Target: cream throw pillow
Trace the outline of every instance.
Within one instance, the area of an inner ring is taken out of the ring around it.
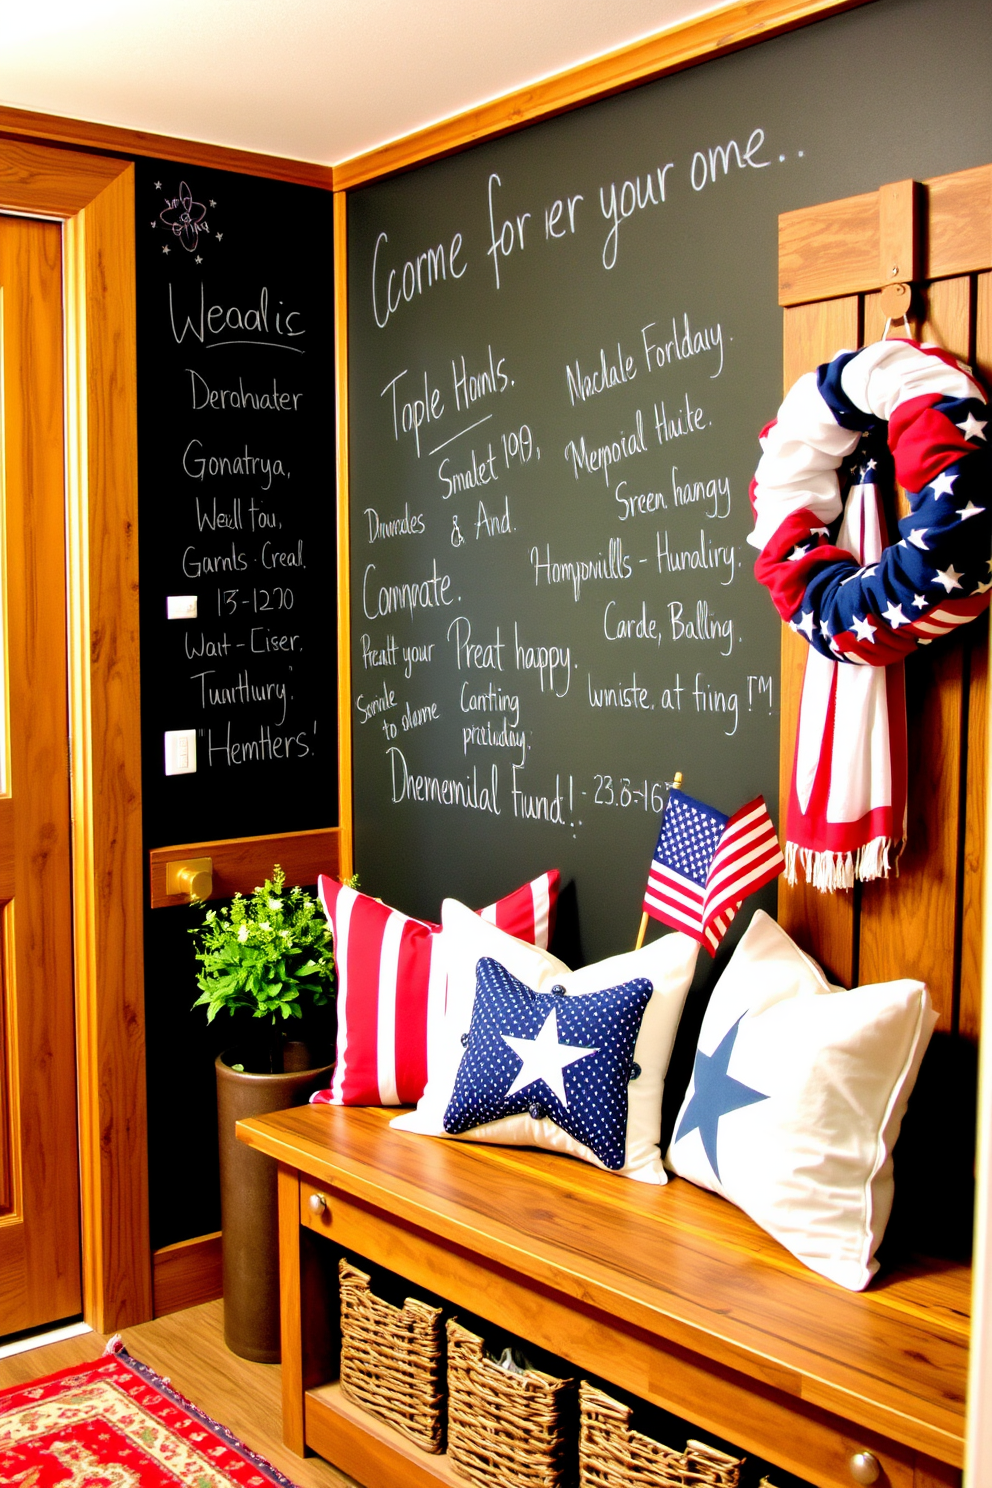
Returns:
[[[757,911],[715,988],[702,1024],[692,1078],[675,1127],[667,1161],[674,1172],[731,1200],[808,1267],[850,1290],[864,1289],[879,1266],[874,1257],[893,1204],[892,1152],[921,1061],[936,1020],[924,982],[902,980],[845,990],[831,985],[818,967],[765,912]]]

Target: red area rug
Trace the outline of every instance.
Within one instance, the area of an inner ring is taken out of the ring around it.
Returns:
[[[93,1364],[61,1371],[26,1385],[0,1391],[0,1485],[21,1488],[177,1488],[261,1488],[266,1485],[295,1488],[288,1479],[180,1395],[163,1379],[120,1349]]]

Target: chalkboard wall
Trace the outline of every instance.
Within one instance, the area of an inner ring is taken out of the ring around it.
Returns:
[[[327,192],[162,161],[136,162],[137,331],[144,841],[146,849],[191,841],[302,830],[338,822],[337,771],[332,205]],[[197,994],[188,908],[146,910],[145,941],[151,1231],[154,1248],[220,1228],[213,1058],[233,1037],[223,1017],[208,1029],[203,1009],[191,1010]],[[165,734],[191,730],[197,770],[166,775]],[[196,617],[182,618],[188,603],[195,596]]]
[[[352,596],[356,860],[366,886],[407,910],[434,916],[446,892],[479,905],[552,864],[576,882],[583,947],[590,960],[632,943],[666,780],[681,768],[688,790],[729,813],[759,791],[777,811],[779,622],[752,573],[748,492],[760,431],[781,400],[781,315],[777,307],[777,217],[781,211],[992,160],[987,88],[991,58],[987,3],[962,0],[938,35],[931,0],[878,0],[873,4],[359,191],[349,197]]]

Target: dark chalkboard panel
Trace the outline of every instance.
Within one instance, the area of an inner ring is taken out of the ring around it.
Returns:
[[[368,888],[410,911],[434,915],[445,892],[479,904],[553,863],[575,880],[585,953],[593,958],[632,943],[665,780],[681,768],[688,790],[729,812],[760,790],[777,810],[779,623],[752,575],[747,490],[761,429],[781,399],[781,318],[776,299],[777,215],[786,209],[983,163],[992,157],[986,94],[992,51],[983,0],[964,0],[937,37],[931,0],[883,0],[354,193],[349,198],[352,605],[356,863]]]
[[[336,662],[333,587],[335,552],[332,241],[331,195],[314,189],[161,161],[139,161],[136,167],[139,406],[139,492],[145,843],[149,845],[297,830],[337,822]],[[165,733],[195,730],[196,772],[165,775]],[[196,618],[168,618],[168,598],[196,598]]]
[[[144,846],[308,829],[338,821],[337,768],[332,213],[331,195],[319,190],[162,161],[136,163],[137,322]],[[213,1059],[235,1036],[222,1018],[209,1027],[197,1008],[190,910],[146,910],[145,937],[150,1206],[153,1249],[220,1228]],[[164,733],[185,728],[196,730],[197,772],[167,776],[164,771]],[[168,619],[167,597],[197,596],[196,620]]]

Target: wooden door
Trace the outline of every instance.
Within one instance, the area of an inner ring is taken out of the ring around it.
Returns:
[[[0,1336],[81,1312],[79,1190],[75,1070],[67,679],[62,280],[62,226],[58,223],[0,215],[0,572],[3,686],[0,690],[0,1221]]]

